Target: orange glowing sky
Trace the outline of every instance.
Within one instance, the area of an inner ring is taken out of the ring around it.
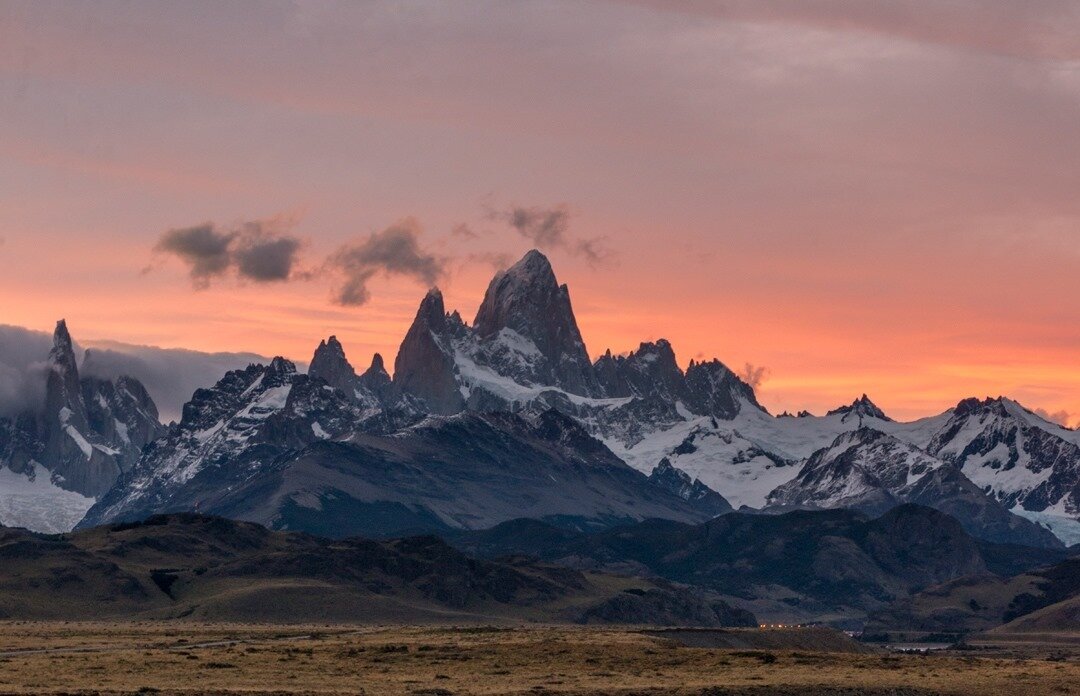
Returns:
[[[206,350],[250,351],[307,360],[320,338],[337,333],[356,365],[378,350],[391,360],[426,287],[417,276],[374,273],[367,303],[345,307],[332,300],[341,280],[323,262],[335,250],[414,217],[422,250],[439,261],[446,302],[471,320],[494,268],[536,244],[515,231],[503,214],[514,206],[567,211],[564,238],[542,246],[570,291],[590,353],[626,351],[659,336],[671,340],[681,361],[716,356],[733,368],[766,367],[760,398],[772,410],[826,410],[866,392],[892,416],[907,419],[939,412],[963,397],[1005,394],[1080,426],[1080,8],[1064,1],[801,0],[386,3],[278,3],[3,3],[0,21],[0,323],[46,330],[64,316],[77,337]],[[293,280],[259,283],[226,273],[195,290],[181,261],[152,251],[165,231],[209,222],[228,230],[245,221],[273,219],[302,244]],[[603,252],[598,260],[580,253],[585,240]]]

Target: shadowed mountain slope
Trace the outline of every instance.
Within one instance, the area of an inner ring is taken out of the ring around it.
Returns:
[[[379,541],[356,538],[332,541],[303,534],[277,532],[249,523],[185,514],[153,517],[144,522],[101,527],[62,536],[46,536],[0,527],[0,618],[17,619],[184,618],[252,622],[459,622],[515,620],[630,622],[646,621],[674,625],[752,625],[755,618],[714,598],[665,583],[586,572],[520,559],[482,560],[469,557],[435,537],[425,536]],[[612,601],[626,592],[635,598],[654,597],[653,605]]]

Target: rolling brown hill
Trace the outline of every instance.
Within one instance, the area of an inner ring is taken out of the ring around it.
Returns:
[[[16,529],[0,529],[0,618],[79,620],[129,618],[184,618],[246,622],[284,622],[413,623],[519,621],[642,623],[665,625],[754,625],[755,617],[699,592],[666,583],[568,569],[521,558],[475,559],[431,536],[381,541],[358,539],[329,540],[300,533],[272,531],[255,524],[189,514],[150,517],[146,522],[105,526],[64,535],[47,536]]]
[[[998,632],[1051,632],[1080,630],[1080,557],[1074,557],[1054,565],[1008,577],[982,574],[965,577],[931,587],[896,602],[872,616],[866,629],[868,633],[910,631],[962,633],[991,630]]]

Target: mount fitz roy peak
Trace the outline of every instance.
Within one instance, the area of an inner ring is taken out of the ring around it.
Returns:
[[[55,328],[52,346],[44,366],[44,401],[13,416],[0,419],[0,525],[25,526],[42,531],[66,531],[77,523],[96,498],[110,490],[118,478],[136,463],[144,446],[162,434],[157,408],[141,382],[125,375],[113,380],[80,375],[73,342],[64,319]],[[90,350],[86,351],[84,364],[94,360]]]
[[[508,270],[495,274],[470,328],[456,311],[447,314],[442,295],[436,288],[425,297],[399,351],[395,365],[394,381],[403,391],[419,397],[431,412],[447,414],[468,410],[521,410],[537,406],[555,406],[580,416],[602,409],[607,412],[635,401],[647,401],[664,414],[660,418],[666,422],[680,419],[674,407],[681,402],[699,414],[731,419],[746,405],[764,412],[750,387],[719,361],[692,363],[685,373],[676,364],[674,352],[666,340],[644,344],[626,357],[613,357],[609,351],[594,364],[590,361],[572,309],[567,285],[559,285],[547,257],[534,249]]]

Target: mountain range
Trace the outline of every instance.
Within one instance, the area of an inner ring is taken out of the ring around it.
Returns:
[[[718,360],[692,361],[682,370],[668,340],[648,342],[624,356],[606,352],[593,362],[579,331],[567,286],[559,284],[547,258],[535,250],[492,279],[472,324],[446,308],[438,289],[426,293],[388,374],[380,355],[359,375],[334,336],[320,343],[305,375],[284,357],[232,371],[193,394],[177,421],[165,427],[144,387],[130,376],[107,379],[80,375],[70,334],[61,320],[47,362],[47,393],[41,406],[0,420],[0,524],[52,531],[139,519],[161,513],[199,512],[336,537],[487,528],[525,516],[583,532],[657,517],[693,525],[738,508],[774,513],[798,509],[849,508],[876,515],[908,502],[951,514],[973,536],[993,541],[1055,548],[1080,540],[1080,433],[1050,423],[1008,398],[966,399],[940,415],[909,423],[894,422],[866,396],[824,415],[769,415],[748,384]]]

